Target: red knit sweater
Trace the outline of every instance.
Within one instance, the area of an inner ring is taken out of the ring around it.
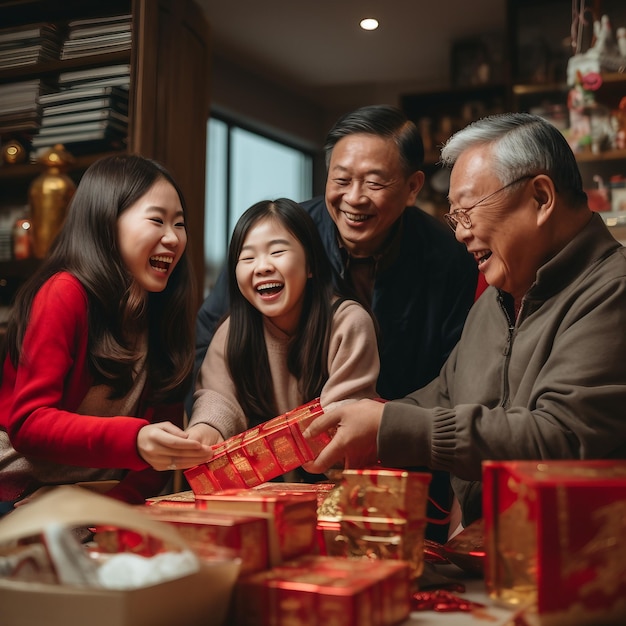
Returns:
[[[146,407],[142,398],[138,414],[142,417],[82,415],[75,413],[93,383],[87,363],[88,303],[86,292],[78,280],[66,271],[54,276],[44,284],[34,299],[29,323],[25,334],[21,360],[16,371],[9,358],[5,359],[0,395],[0,427],[8,433],[13,448],[26,457],[65,466],[79,466],[89,468],[116,468],[130,470],[110,495],[131,502],[140,502],[159,491],[168,480],[168,473],[155,471],[140,457],[136,445],[138,431],[147,423],[168,420],[182,426],[182,404]],[[10,499],[3,495],[5,482],[0,464],[0,500]]]

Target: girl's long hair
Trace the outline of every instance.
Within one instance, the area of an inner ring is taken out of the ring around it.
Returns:
[[[333,297],[335,293],[332,280],[331,267],[315,224],[307,212],[292,200],[281,198],[273,201],[265,200],[255,204],[242,214],[234,230],[228,252],[228,274],[230,301],[230,325],[226,349],[227,363],[236,387],[238,400],[251,425],[259,423],[277,415],[277,410],[264,335],[262,314],[242,295],[237,283],[236,268],[241,250],[248,233],[261,219],[272,218],[283,226],[304,246],[308,271],[311,275],[306,284],[302,312],[296,331],[289,344],[287,365],[289,372],[297,378],[304,402],[318,397],[328,377],[327,361],[333,312]]]
[[[167,170],[156,162],[139,156],[123,154],[100,159],[86,170],[70,203],[63,227],[38,270],[18,292],[7,328],[5,349],[15,367],[19,364],[25,332],[28,325],[33,300],[43,284],[56,273],[66,270],[78,279],[86,291],[88,300],[88,363],[96,384],[108,384],[113,388],[112,397],[121,397],[129,391],[133,378],[133,366],[141,356],[136,340],[143,332],[148,331],[147,372],[152,401],[177,401],[182,399],[190,380],[193,361],[193,325],[195,297],[191,264],[185,250],[162,292],[144,294],[122,261],[117,240],[117,224],[119,216],[136,202],[161,178],[173,185],[178,193],[184,212],[185,204],[181,191]]]

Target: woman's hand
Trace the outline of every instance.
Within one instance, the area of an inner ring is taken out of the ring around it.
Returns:
[[[384,406],[381,402],[370,400],[359,400],[361,401],[338,405],[315,419],[304,433],[305,437],[314,437],[324,432],[335,432],[330,443],[323,449],[315,460],[303,465],[304,470],[313,473],[322,473],[341,462],[345,468],[361,468],[373,466],[377,461],[377,437]]]
[[[184,431],[170,422],[160,422],[142,427],[139,431],[137,438],[137,444],[139,455],[156,470],[164,470],[185,469],[205,462],[211,458],[212,454],[211,447],[189,437],[189,433]]]
[[[186,432],[191,440],[197,441],[205,445],[211,446],[223,442],[224,438],[219,431],[208,423],[199,422],[187,428]]]

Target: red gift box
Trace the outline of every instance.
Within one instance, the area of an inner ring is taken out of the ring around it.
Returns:
[[[403,621],[408,617],[410,609],[410,589],[408,564],[400,561],[375,562],[309,555],[284,564],[269,571],[241,578],[236,587],[237,624],[241,626],[371,626],[391,626]]]
[[[570,626],[626,623],[626,560],[624,556],[624,536],[626,532],[626,461],[527,461],[497,462],[483,462],[483,500],[486,551],[485,580],[491,597],[514,607],[525,606],[524,615],[527,622],[540,626],[558,624]]]
[[[196,496],[196,508],[214,513],[245,514],[268,519],[270,566],[277,565],[286,560],[311,552],[315,543],[315,533],[317,517],[317,496],[315,492],[243,489],[233,489],[211,494]]]
[[[268,569],[269,565],[269,558],[267,520],[259,517],[208,513],[204,511],[152,507],[145,507],[145,512],[155,519],[174,525],[190,547],[200,556],[213,555],[216,547],[232,550],[232,557],[242,558],[240,574],[247,574]]]
[[[303,433],[312,421],[324,412],[317,399],[237,435],[213,447],[213,457],[207,462],[184,471],[185,477],[195,494],[208,494],[227,489],[253,487],[277,477],[300,466],[304,463],[313,460],[330,440],[328,433],[323,433],[312,439],[305,439]]]

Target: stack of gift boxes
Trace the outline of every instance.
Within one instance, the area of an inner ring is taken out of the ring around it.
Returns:
[[[216,446],[212,460],[185,472],[192,490],[150,499],[145,513],[177,526],[191,547],[205,558],[224,558],[224,551],[243,562],[231,613],[232,623],[279,626],[355,625],[390,626],[408,618],[410,601],[423,567],[425,514],[430,474],[381,468],[343,471],[337,483],[328,481],[313,484],[268,482],[314,458],[331,438],[326,433],[311,441],[302,435],[312,420],[323,412],[317,400]],[[584,626],[626,623],[626,555],[623,538],[626,531],[626,461],[487,461],[483,463],[484,569],[486,588],[493,599],[517,610],[516,624],[528,626]],[[95,538],[101,551],[153,554],[168,548],[149,538],[117,528],[99,528]]]
[[[148,515],[177,526],[191,548],[205,558],[223,558],[226,553],[241,560],[241,571],[232,603],[231,622],[243,625],[308,626],[333,624],[337,626],[391,626],[408,618],[414,579],[421,572],[423,561],[423,538],[429,474],[381,469],[343,471],[339,482],[293,483],[269,482],[315,458],[331,438],[327,432],[311,440],[302,435],[310,423],[323,412],[318,399],[215,446],[212,460],[184,472],[192,490],[150,499],[144,509]],[[128,551],[151,555],[169,547],[121,528],[98,527],[95,538],[99,550],[111,552]],[[331,502],[332,516],[327,513]]]

